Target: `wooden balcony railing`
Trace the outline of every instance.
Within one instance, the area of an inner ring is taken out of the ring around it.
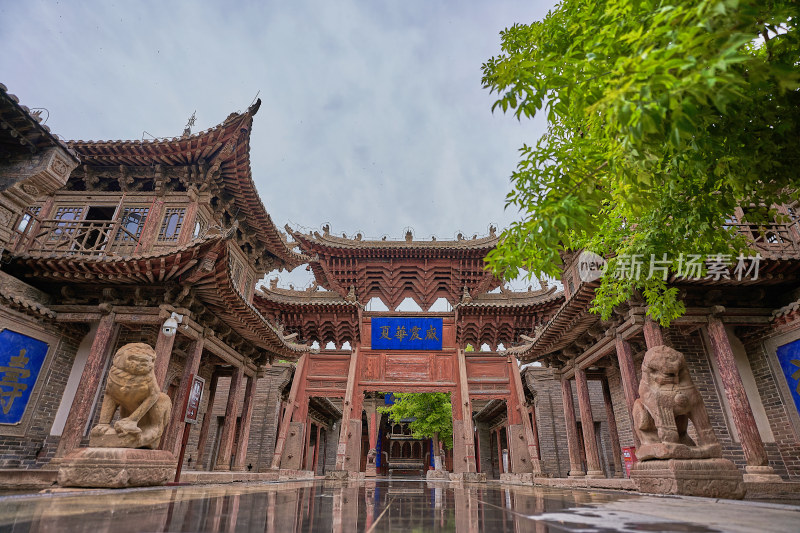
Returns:
[[[31,224],[27,231],[20,235],[16,248],[17,253],[28,253],[34,255],[75,255],[92,256],[115,255],[131,255],[138,244],[139,237],[128,230],[120,221],[100,220],[69,220],[47,219],[37,221],[37,224]]]
[[[800,230],[797,223],[789,224],[776,224],[768,226],[760,226],[756,224],[737,223],[733,226],[750,241],[752,246],[755,250],[773,253],[792,254],[796,254],[800,253]]]

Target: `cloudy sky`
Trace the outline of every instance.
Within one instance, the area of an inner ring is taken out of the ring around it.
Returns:
[[[313,230],[328,222],[335,234],[361,232],[367,238],[401,238],[409,227],[417,239],[452,239],[461,230],[468,236],[486,234],[491,223],[504,227],[517,216],[503,206],[520,145],[534,142],[543,130],[543,120],[517,122],[513,117],[489,111],[494,97],[481,87],[481,64],[500,50],[500,31],[516,22],[530,22],[544,16],[554,1],[508,0],[444,2],[431,0],[280,2],[247,1],[223,2],[174,1],[96,2],[0,0],[0,81],[27,106],[47,108],[51,130],[66,139],[133,139],[180,135],[189,116],[196,110],[195,132],[221,123],[230,112],[244,110],[258,94],[263,104],[255,118],[251,141],[252,171],[264,204],[277,224]],[[303,285],[304,275],[282,275],[282,282]]]

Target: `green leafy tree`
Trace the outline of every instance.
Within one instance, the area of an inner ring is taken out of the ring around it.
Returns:
[[[493,107],[523,119],[545,112],[549,127],[535,146],[523,146],[506,207],[519,209],[522,219],[509,227],[488,260],[494,271],[512,279],[525,270],[529,275],[558,277],[562,251],[587,249],[610,258],[608,273],[616,272],[620,262],[637,254],[645,264],[640,280],[605,275],[592,309],[608,318],[613,308],[639,290],[649,303],[648,314],[665,325],[685,311],[675,288],[670,288],[662,278],[646,280],[651,257],[671,260],[670,271],[677,274],[682,254],[727,254],[733,264],[739,254],[754,254],[731,221],[735,206],[746,207],[745,222],[762,225],[787,221],[772,207],[797,199],[800,163],[800,50],[798,30],[800,3],[788,0],[696,0],[664,1],[632,0],[563,0],[540,22],[517,24],[501,33],[501,54],[483,64],[483,84],[499,95]]]
[[[394,393],[394,405],[379,408],[380,412],[388,414],[393,424],[401,423],[403,420],[414,419],[408,424],[414,438],[434,438],[434,447],[438,450],[438,440],[448,449],[452,449],[452,408],[449,393]]]

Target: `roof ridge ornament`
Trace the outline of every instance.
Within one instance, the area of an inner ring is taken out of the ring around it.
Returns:
[[[463,295],[462,293],[461,303],[466,304],[471,302],[472,298],[466,285],[465,285],[463,289]]]
[[[345,298],[346,301],[351,302],[355,302],[357,301],[354,284],[353,286],[352,284],[349,289],[349,291],[346,297]]]

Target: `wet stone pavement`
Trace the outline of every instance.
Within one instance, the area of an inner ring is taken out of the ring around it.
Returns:
[[[785,532],[800,531],[800,506],[694,498],[656,497],[621,493],[503,485],[493,483],[477,485],[394,479],[380,479],[357,483],[321,481],[188,486],[183,487],[9,495],[0,497],[0,532],[37,533],[60,531],[102,533],[149,532],[310,532],[395,531],[407,533],[422,531],[493,532],[600,532],[623,531],[736,532],[764,531]]]

